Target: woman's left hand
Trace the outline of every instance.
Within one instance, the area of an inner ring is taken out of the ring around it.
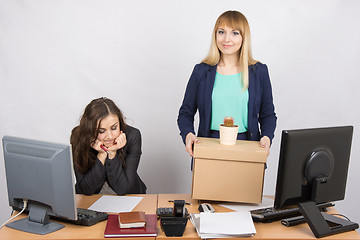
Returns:
[[[117,150],[123,148],[126,144],[127,140],[126,139],[126,134],[121,131],[119,136],[115,139],[114,144],[114,145],[108,148],[109,152],[112,153],[110,157],[111,158],[115,157],[116,153]]]
[[[260,146],[264,148],[265,148],[267,156],[269,156],[270,142],[270,138],[266,136],[265,136],[261,138],[260,141]]]

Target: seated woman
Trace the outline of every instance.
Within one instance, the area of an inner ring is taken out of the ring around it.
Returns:
[[[123,116],[120,110],[111,99],[104,98],[99,98],[91,101],[87,106],[80,120],[80,124],[72,130],[70,142],[72,146],[75,175],[77,180],[75,187],[76,193],[89,195],[93,194],[102,193],[106,194],[110,193],[119,195],[130,194],[141,194],[146,193],[146,186],[140,178],[137,172],[141,154],[141,135],[139,130],[135,128],[125,124]]]

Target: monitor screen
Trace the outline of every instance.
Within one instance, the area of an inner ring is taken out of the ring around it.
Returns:
[[[316,128],[309,129],[289,130],[282,131],[276,190],[274,206],[277,210],[287,206],[297,204],[301,213],[310,227],[316,237],[322,237],[356,229],[358,224],[325,213],[321,213],[315,204],[336,201],[344,199],[348,172],[353,132],[353,126],[344,126],[340,127]]]
[[[20,230],[40,234],[45,234],[60,229],[63,225],[50,221],[48,216],[53,216],[76,221],[77,215],[75,196],[73,166],[71,150],[70,145],[65,145],[20,138],[7,136],[3,136],[3,147],[6,177],[8,193],[9,205],[17,210],[22,209],[24,205],[24,201],[27,201],[27,205],[28,217],[8,224],[6,226]]]

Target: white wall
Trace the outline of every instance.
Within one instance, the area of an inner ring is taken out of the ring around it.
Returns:
[[[105,96],[114,100],[123,111],[130,124],[140,129],[143,137],[143,152],[139,172],[148,187],[148,193],[189,193],[191,188],[190,159],[184,149],[176,123],[178,109],[181,103],[186,84],[194,66],[205,56],[208,50],[213,26],[217,17],[226,10],[235,9],[243,12],[247,17],[251,27],[253,52],[254,57],[268,65],[271,77],[278,121],[278,126],[268,162],[265,181],[264,194],[274,194],[281,129],[345,125],[350,124],[355,126],[346,200],[337,203],[337,209],[355,221],[360,222],[359,212],[354,211],[358,206],[360,177],[358,173],[360,156],[359,87],[360,33],[358,29],[360,2],[355,0],[243,1],[239,0],[225,1],[174,1],[158,0],[152,1],[90,0],[59,1],[37,0],[0,0],[0,136],[11,135],[63,143],[68,143],[71,129],[77,124],[86,104],[94,98]],[[10,212],[6,194],[0,194],[0,223],[9,217]],[[6,193],[6,186],[2,150],[1,149],[0,174],[0,192]]]

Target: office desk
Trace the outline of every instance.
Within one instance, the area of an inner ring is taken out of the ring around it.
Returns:
[[[307,224],[302,224],[297,226],[291,227],[286,227],[282,225],[279,221],[271,223],[255,223],[256,233],[254,237],[246,238],[239,238],[237,239],[251,240],[249,239],[255,240],[259,239],[264,240],[287,239],[305,240],[312,239],[316,239]],[[191,206],[187,205],[186,207],[190,213],[199,213],[198,208],[198,201],[191,199],[189,194],[158,194],[158,207],[169,207],[174,205],[168,202],[170,200],[184,200],[192,204]],[[186,227],[183,237],[177,239],[185,240],[196,239],[200,239],[195,229],[190,220],[189,220]],[[360,234],[355,231],[344,233],[322,238],[320,239],[336,239],[340,240],[351,239],[360,239]],[[220,206],[213,202],[212,204],[216,212],[226,212],[233,211],[226,208]],[[160,222],[158,224],[159,233],[157,239],[170,239],[165,236],[164,232],[160,230]],[[336,213],[335,209],[331,208],[333,209],[329,209],[329,213]]]
[[[4,226],[0,231],[0,239],[17,239],[22,240],[43,239],[66,240],[64,239],[87,240],[104,239],[104,232],[106,224],[106,220],[89,227],[70,224],[63,222],[58,222],[66,226],[66,227],[55,232],[45,235],[39,235],[23,232],[9,228]],[[129,196],[138,196],[143,197],[142,201],[136,206],[134,210],[143,211],[148,214],[155,214],[157,205],[157,194],[137,194],[135,195],[126,195]],[[77,207],[82,208],[86,208],[90,207],[93,203],[101,197],[101,195],[86,196],[84,195],[76,195]],[[137,239],[145,239],[143,238],[125,238],[130,240]],[[16,219],[19,219],[28,215],[23,214]],[[155,237],[147,237],[148,240],[155,239]]]
[[[104,239],[104,231],[106,224],[106,220],[95,225],[89,227],[70,224],[60,222],[65,225],[65,228],[50,234],[44,235],[39,235],[22,232],[4,226],[0,231],[0,240],[5,239],[21,239],[19,240],[45,239],[64,240],[68,239],[87,240]],[[279,221],[271,223],[255,223],[255,227],[257,232],[255,236],[250,238],[239,238],[237,239],[251,240],[259,240],[292,239],[301,240],[316,239],[313,235],[307,224],[303,224],[293,227],[288,228],[281,225]],[[149,214],[155,214],[157,207],[170,207],[174,204],[167,201],[171,200],[185,200],[193,205],[186,205],[186,207],[190,213],[198,213],[198,201],[191,199],[189,194],[148,194],[146,195],[126,195],[129,196],[139,196],[144,197],[140,203],[136,206],[134,210],[139,210],[144,211]],[[167,238],[162,230],[158,221],[158,234],[157,239],[173,239],[180,240],[200,239],[190,220],[189,220],[185,231],[183,237],[177,237]],[[81,208],[87,208],[97,200],[101,195],[86,196],[82,195],[77,195],[77,206]],[[331,236],[320,239],[340,239],[338,240],[355,239],[360,240],[360,235],[355,231],[354,231]],[[231,211],[212,202],[216,212],[222,212]],[[156,239],[153,237],[149,237],[145,238],[123,238],[124,240],[143,239]],[[328,212],[332,213],[336,212],[333,208]],[[25,217],[27,215],[23,215],[17,218]]]

